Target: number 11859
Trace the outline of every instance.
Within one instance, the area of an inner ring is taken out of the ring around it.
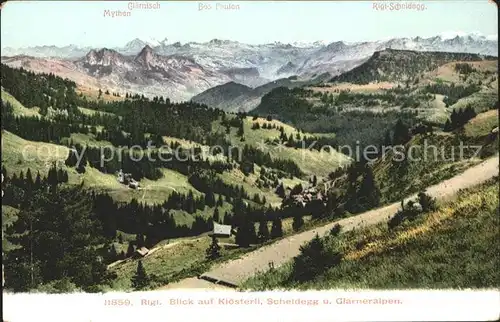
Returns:
[[[104,301],[104,305],[107,306],[131,306],[132,304],[129,299],[107,299],[105,300]]]

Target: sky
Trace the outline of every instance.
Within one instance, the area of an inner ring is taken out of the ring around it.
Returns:
[[[327,43],[340,40],[348,42],[381,40],[399,37],[432,37],[437,35],[461,33],[479,33],[483,35],[497,35],[498,21],[496,5],[486,0],[458,1],[440,1],[424,0],[411,2],[399,2],[399,4],[409,3],[419,7],[425,6],[424,10],[409,9],[393,10],[395,2],[351,1],[312,1],[294,2],[276,1],[272,2],[260,1],[231,2],[161,1],[159,9],[128,9],[129,2],[115,1],[40,1],[8,2],[2,10],[1,29],[2,47],[24,47],[42,45],[63,46],[73,44],[80,46],[107,47],[122,46],[136,37],[147,41],[153,39],[162,40],[167,38],[169,42],[204,42],[215,38],[232,40],[253,44],[269,43],[277,41],[285,43],[323,41]],[[130,11],[130,16],[116,17],[105,16],[105,11]],[[217,3],[238,5],[238,10],[217,10]],[[373,7],[384,4],[388,6],[387,10],[378,10]],[[200,10],[201,3],[212,8]],[[157,3],[151,1],[139,3]]]

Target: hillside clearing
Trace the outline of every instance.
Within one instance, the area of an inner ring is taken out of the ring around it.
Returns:
[[[334,150],[320,152],[309,148],[309,146],[303,146],[306,148],[293,148],[280,145],[270,144],[266,144],[263,152],[267,152],[275,159],[293,160],[306,175],[310,175],[315,174],[319,176],[324,176],[333,171],[340,166],[350,163],[348,157],[341,153]],[[231,128],[230,134],[227,135],[233,145],[242,147],[246,144],[260,149],[267,140],[273,140],[279,138],[279,126],[284,126],[284,130],[287,135],[295,135],[299,132],[292,127],[283,125],[280,121],[272,121],[277,125],[278,129],[252,129],[253,122],[266,123],[263,121],[254,121],[250,118],[246,118],[243,123],[245,141],[241,141],[236,128]],[[225,133],[224,128],[219,122],[214,122],[214,129],[216,132]],[[301,133],[301,137],[307,137],[308,133]]]
[[[9,102],[12,106],[14,115],[19,116],[23,116],[30,117],[34,116],[41,117],[38,107],[28,108],[27,108],[11,95],[2,88],[1,93],[1,97],[2,101]]]
[[[29,167],[34,174],[38,170],[42,174],[46,174],[53,162],[64,162],[69,154],[69,150],[67,147],[50,143],[30,141],[21,138],[7,131],[2,130],[2,163],[10,173],[15,172],[26,171]]]
[[[263,274],[249,280],[244,284],[244,288],[263,290],[277,288],[322,289],[340,288],[344,289],[361,288],[379,289],[396,288],[480,288],[500,286],[500,280],[496,272],[498,247],[492,247],[498,238],[498,181],[494,180],[484,185],[459,194],[458,199],[441,207],[438,211],[424,215],[413,222],[405,223],[398,230],[390,231],[385,223],[344,233],[327,241],[336,245],[344,255],[343,260],[336,266],[329,268],[324,274],[317,276],[312,280],[301,284],[287,280],[291,270],[290,263],[275,271]]]

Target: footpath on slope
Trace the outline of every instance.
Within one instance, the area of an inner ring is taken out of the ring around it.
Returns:
[[[289,261],[299,254],[301,245],[309,241],[317,234],[321,236],[327,234],[337,222],[344,231],[367,225],[371,225],[386,221],[400,209],[400,201],[392,204],[357,215],[332,222],[326,225],[285,238],[244,255],[240,258],[222,263],[214,267],[209,271],[203,274],[198,278],[189,278],[167,285],[160,289],[198,288],[203,289],[211,288],[230,289],[226,286],[219,285],[219,283],[236,287],[257,273],[267,271],[271,262],[275,268]],[[459,191],[482,183],[499,175],[499,159],[498,155],[473,167],[454,177],[427,188],[425,192],[441,201],[451,198]],[[416,198],[416,194],[405,198],[410,199]]]

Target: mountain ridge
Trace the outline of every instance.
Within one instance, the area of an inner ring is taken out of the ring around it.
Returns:
[[[82,75],[72,75],[77,71],[82,72],[94,78],[93,84],[113,90],[124,87],[148,96],[169,95],[173,101],[188,100],[210,88],[233,81],[254,88],[265,85],[273,87],[272,82],[286,79],[292,76],[304,81],[310,81],[320,75],[327,73],[334,77],[349,71],[367,61],[373,53],[386,49],[411,50],[426,52],[463,52],[490,55],[498,55],[498,41],[490,40],[482,36],[463,35],[450,38],[439,36],[432,37],[396,38],[385,40],[366,42],[352,42],[336,41],[328,44],[320,42],[291,44],[278,42],[256,45],[229,40],[213,39],[207,42],[168,43],[168,40],[149,42],[136,38],[119,48],[86,48],[82,49],[74,45],[61,48],[55,46],[35,47],[31,49],[21,50],[23,55],[35,54],[30,57],[22,56],[8,56],[21,52],[2,49],[2,60],[15,65],[38,66],[40,72],[49,72],[49,64],[58,64],[65,69],[55,71],[78,82]],[[243,110],[248,110],[251,106],[246,104]],[[67,58],[50,58],[59,55]]]

